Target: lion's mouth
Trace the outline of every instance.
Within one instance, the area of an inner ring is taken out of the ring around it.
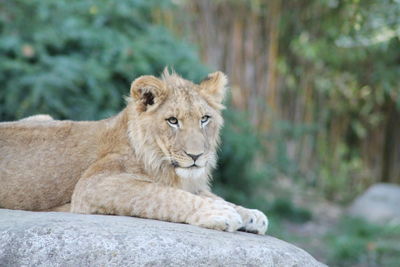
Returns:
[[[201,167],[195,164],[193,164],[190,166],[185,168],[192,169],[200,168]]]

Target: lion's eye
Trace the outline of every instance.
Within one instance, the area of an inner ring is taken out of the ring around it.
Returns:
[[[168,123],[172,126],[176,126],[174,127],[178,126],[178,119],[174,117],[169,117],[171,118],[166,119]]]
[[[207,124],[209,122],[210,116],[206,115],[201,118],[201,123],[203,126]]]

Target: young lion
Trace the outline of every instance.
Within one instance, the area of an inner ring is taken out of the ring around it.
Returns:
[[[221,115],[222,103],[227,81],[225,75],[220,72],[209,74],[207,78],[197,85],[165,70],[161,79],[151,76],[141,76],[132,83],[127,107],[117,115],[111,118],[99,121],[57,121],[46,115],[37,115],[20,121],[0,123],[0,207],[4,208],[36,211],[54,209],[69,203],[68,207],[71,212],[89,214],[106,214],[123,215],[185,223],[208,228],[232,232],[238,229],[263,235],[268,227],[267,217],[260,211],[241,207],[225,201],[210,192],[209,186],[210,172],[216,164],[216,151],[219,140],[219,132],[223,122]]]

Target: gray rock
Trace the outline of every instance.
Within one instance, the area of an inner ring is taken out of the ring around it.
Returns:
[[[348,210],[348,214],[355,217],[360,217],[370,222],[380,224],[400,224],[400,186],[392,184],[387,184],[381,183],[373,185],[369,188],[351,204]]]
[[[0,266],[324,266],[303,250],[278,239],[268,236],[262,236],[239,232],[229,233],[210,230],[188,225],[151,220],[120,216],[86,215],[50,212],[31,212],[0,209]]]

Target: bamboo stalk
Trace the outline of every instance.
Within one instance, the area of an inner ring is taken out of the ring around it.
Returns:
[[[268,38],[268,47],[267,60],[268,64],[267,81],[267,97],[266,102],[268,106],[269,113],[265,121],[264,128],[269,129],[273,120],[276,115],[277,111],[277,101],[276,103],[277,95],[277,64],[279,41],[279,24],[281,13],[281,0],[272,0],[268,3],[270,3],[268,16],[270,19],[268,27],[269,31]]]

